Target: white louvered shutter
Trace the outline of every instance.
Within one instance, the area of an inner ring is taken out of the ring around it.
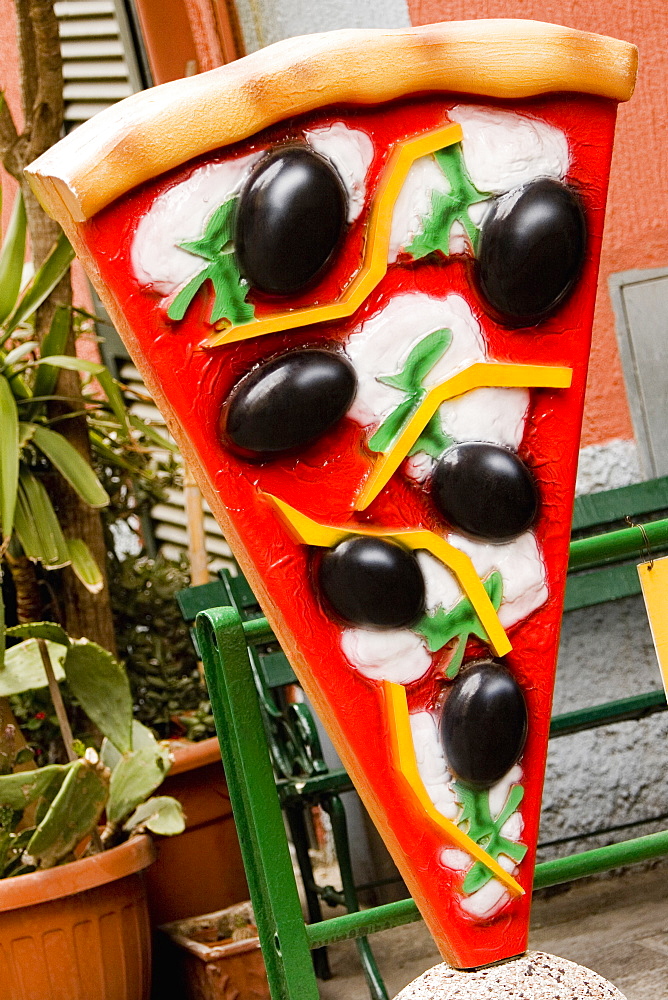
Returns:
[[[117,10],[114,0],[59,0],[55,4],[55,12],[59,22],[64,80],[65,122],[68,131],[110,105],[142,88],[142,79],[137,55],[127,43],[128,39],[127,23],[120,6]]]
[[[155,506],[151,511],[155,537],[161,551],[169,558],[176,558],[187,550],[188,540],[187,533],[184,495],[181,490],[168,490],[167,502]],[[215,572],[222,568],[229,568],[235,572],[232,554],[217,523],[204,502],[204,522],[209,570]],[[151,403],[136,400],[133,393],[129,407],[130,411],[154,427],[169,438],[164,421],[158,409]],[[128,361],[121,366],[119,373],[122,382],[129,388],[147,396],[139,371]],[[167,457],[166,452],[162,457],[156,448],[156,458]]]
[[[59,24],[63,63],[66,130],[70,130],[103,109],[141,89],[146,79],[143,56],[135,50],[132,29],[123,0],[59,0],[54,5]],[[152,512],[154,535],[160,549],[168,557],[173,558],[187,550],[186,518],[183,492],[171,490],[167,502],[156,506]],[[213,516],[205,505],[206,546],[212,571],[233,566],[231,553]],[[135,366],[118,358],[120,343],[111,352],[122,382],[148,395]],[[129,409],[166,435],[164,420],[156,407],[130,396]]]

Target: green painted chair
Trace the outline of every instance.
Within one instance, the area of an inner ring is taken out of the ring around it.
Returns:
[[[248,660],[254,685],[281,808],[288,824],[302,880],[310,924],[322,921],[322,902],[332,907],[342,905],[350,912],[359,911],[359,900],[353,875],[346,814],[341,795],[354,789],[346,772],[342,769],[332,770],[325,762],[317,729],[309,705],[290,699],[289,693],[298,682],[290,665],[274,639],[249,648]],[[219,605],[234,608],[244,623],[264,618],[255,596],[243,575],[233,576],[223,569],[218,580],[181,591],[177,598],[184,620],[193,623],[199,612]],[[342,887],[341,892],[330,885],[320,886],[316,882],[309,852],[308,814],[313,806],[319,806],[329,814]],[[368,941],[362,936],[356,943],[372,1000],[387,1000],[387,992]],[[319,979],[331,978],[326,947],[314,950],[313,965]],[[197,635],[192,631],[195,648],[199,650]]]
[[[354,906],[346,915],[304,924],[280,806],[317,790],[318,794],[348,786],[343,772],[320,772],[303,779],[275,778],[271,735],[267,734],[261,663],[276,654],[275,636],[258,610],[242,606],[245,598],[228,594],[222,606],[199,611],[196,622],[197,643],[203,660],[273,1000],[318,1000],[318,989],[310,953],[336,941],[363,938],[377,931],[420,919],[412,899],[359,911]],[[646,553],[647,542],[655,556],[668,551],[668,477],[580,499],[576,505],[566,605],[568,610],[639,593],[635,561]],[[542,888],[668,853],[668,830],[537,865],[533,887]],[[552,719],[552,735],[558,736],[667,709],[662,691],[594,706]],[[219,582],[185,592],[211,601],[221,592]],[[643,529],[625,524],[627,518],[643,520]],[[228,579],[226,586],[244,589]]]

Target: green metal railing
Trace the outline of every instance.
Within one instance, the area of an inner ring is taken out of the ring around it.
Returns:
[[[237,707],[244,720],[243,731],[248,733],[251,720],[248,713],[249,704],[257,698],[247,665],[246,646],[271,641],[274,637],[266,618],[243,623],[232,609],[218,609],[198,616],[198,632],[205,623],[212,629],[207,640],[200,638],[217,724],[219,720],[219,690],[222,671],[213,669],[207,649],[211,649],[213,636],[225,636],[227,684],[236,689]],[[534,888],[543,888],[615,868],[668,854],[668,830],[539,864],[535,868]],[[301,921],[297,937],[302,940],[299,950],[319,948],[338,941],[359,937],[421,919],[415,903],[410,899],[375,907],[370,910],[351,913],[306,926]],[[553,722],[562,733],[579,731],[592,716],[601,724],[624,710],[623,718],[638,718],[627,713],[632,702],[636,713],[647,714],[646,695],[557,717]],[[263,830],[267,830],[266,820],[273,807],[267,799],[271,797],[276,808],[272,823],[283,829],[276,795],[268,796],[275,786],[267,754],[264,793],[257,769],[259,762],[255,758],[245,779],[256,801],[259,793],[261,801],[254,804],[263,815]],[[257,872],[257,855],[266,854],[266,846],[256,844],[252,838],[245,847],[252,857],[244,858],[248,870]],[[248,747],[225,728],[231,719],[228,715],[218,731],[227,734],[220,742],[235,742],[243,757],[248,758]],[[280,878],[277,887],[280,910],[286,909],[291,893]],[[271,927],[263,932],[271,948],[275,951],[277,929]],[[278,859],[272,846],[265,861],[276,872]],[[656,692],[651,708],[657,711],[660,698],[665,703],[662,692]],[[236,651],[230,644],[230,631],[236,635]],[[246,838],[240,828],[242,850]],[[244,682],[245,675],[246,695],[240,693]],[[237,659],[237,671],[231,661]],[[271,891],[266,884],[261,891]],[[212,645],[218,651],[219,642]],[[248,802],[248,790],[243,799]]]
[[[648,557],[648,545],[651,552],[655,552],[668,549],[668,519],[661,519],[641,526],[637,525],[571,541],[569,553],[569,570],[583,570],[601,566],[624,559]]]
[[[346,939],[356,938],[421,919],[414,901],[409,899],[305,925],[302,915],[256,691],[249,663],[247,646],[274,641],[273,631],[264,617],[244,622],[236,610],[228,607],[209,610],[198,614],[196,631],[206,675],[242,851],[273,1000],[320,1000],[309,951]],[[542,888],[668,854],[668,830],[536,865],[533,888]],[[643,557],[649,545],[653,554],[668,549],[668,518],[643,526],[626,528],[571,542],[570,568],[588,571],[615,561]],[[560,715],[552,720],[551,734],[557,736],[617,721],[640,718],[667,708],[663,692],[656,691]]]

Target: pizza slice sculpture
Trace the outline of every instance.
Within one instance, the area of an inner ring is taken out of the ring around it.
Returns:
[[[38,160],[28,171],[36,194],[67,233],[140,370],[309,696],[316,707],[448,963],[467,969],[514,957],[525,949],[590,335],[616,107],[632,93],[636,52],[626,43],[538,22],[478,20],[397,31],[343,31],[285,41],[218,70],[141,93],[96,116]]]

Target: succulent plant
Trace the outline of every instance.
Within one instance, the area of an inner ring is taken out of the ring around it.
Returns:
[[[132,718],[132,700],[128,679],[122,667],[106,650],[84,639],[72,640],[57,624],[39,623],[7,629],[9,637],[23,640],[8,650],[5,669],[0,676],[0,690],[10,694],[27,682],[30,687],[49,684],[72,760],[66,764],[58,764],[10,774],[17,761],[6,761],[0,776],[0,878],[58,865],[75,857],[75,849],[82,847],[90,852],[114,845],[129,835],[147,830],[164,836],[180,833],[185,825],[180,803],[168,796],[151,796],[162,782],[170,766],[169,750],[144,726]],[[84,711],[104,736],[100,754],[70,738],[62,702],[58,703],[58,679],[64,679]],[[97,829],[102,814],[106,812],[106,824],[100,838]]]

